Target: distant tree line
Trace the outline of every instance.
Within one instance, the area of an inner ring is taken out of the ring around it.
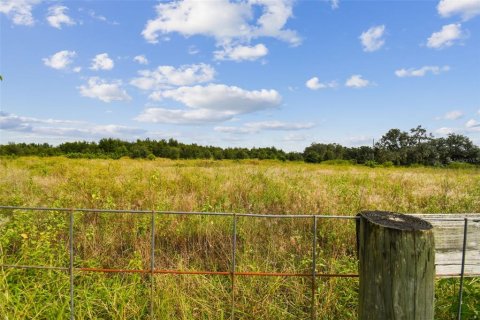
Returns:
[[[223,148],[211,146],[203,146],[195,144],[185,144],[173,139],[165,140],[152,140],[148,139],[131,142],[108,138],[102,139],[98,142],[88,142],[84,141],[68,142],[55,146],[46,143],[42,144],[11,143],[4,145],[0,145],[0,156],[65,156],[71,158],[108,158],[117,159],[123,157],[153,159],[157,157],[173,159],[213,159],[217,160],[228,159],[274,159],[284,161],[302,161],[313,163],[342,161],[373,166],[378,164],[391,165],[447,165],[451,163],[459,163],[480,164],[480,149],[468,137],[458,134],[450,134],[445,138],[435,138],[419,125],[407,132],[396,129],[389,130],[374,146],[346,147],[335,143],[331,144],[313,143],[302,152],[286,152],[275,147],[259,148]]]

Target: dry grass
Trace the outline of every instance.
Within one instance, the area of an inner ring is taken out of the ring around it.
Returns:
[[[480,172],[474,169],[400,168],[370,168],[359,166],[312,165],[301,163],[283,163],[271,161],[233,161],[109,160],[83,160],[32,157],[0,160],[0,204],[5,205],[118,209],[279,213],[306,213],[352,215],[363,210],[384,210],[427,213],[480,212]],[[150,228],[148,215],[77,213],[75,217],[75,266],[117,268],[148,268],[150,264]],[[227,217],[190,217],[158,216],[155,227],[155,263],[158,268],[229,271],[231,262],[231,219]],[[312,220],[238,218],[238,271],[268,271],[309,272],[311,267]],[[56,212],[33,213],[2,211],[1,216],[0,263],[69,265],[66,252],[68,221],[66,215]],[[136,274],[112,275],[82,273],[75,276],[77,319],[147,319],[150,288],[149,277]],[[231,284],[228,276],[186,276],[156,275],[155,280],[155,308],[158,319],[227,319],[230,315]],[[9,319],[26,318],[65,318],[68,314],[68,275],[61,272],[8,269],[0,272],[0,313]],[[236,314],[238,319],[304,319],[310,316],[310,280],[306,278],[268,278],[238,277],[236,284]],[[318,272],[356,272],[354,224],[350,221],[320,221],[317,236]],[[319,319],[348,319],[356,316],[357,279],[320,279],[318,284],[316,301]],[[450,319],[455,312],[452,295],[439,295],[437,301],[437,318]],[[440,282],[436,292],[453,292],[451,282]]]

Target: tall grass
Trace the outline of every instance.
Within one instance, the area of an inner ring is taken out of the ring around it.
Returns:
[[[0,160],[0,205],[121,209],[244,212],[290,214],[304,213],[353,215],[362,210],[384,210],[425,213],[480,212],[480,171],[475,169],[401,168],[372,168],[357,166],[316,165],[251,160],[239,161],[103,160],[28,157]],[[75,266],[131,269],[150,268],[150,215],[144,214],[75,213]],[[231,237],[232,219],[228,217],[182,216],[157,216],[155,227],[155,266],[161,269],[229,271],[231,264]],[[296,272],[311,272],[312,220],[248,218],[238,218],[237,271]],[[0,264],[68,266],[68,215],[60,212],[31,212],[3,210],[0,214]],[[82,272],[75,275],[76,318],[81,319],[147,319],[149,314],[150,282],[148,274],[103,274]],[[231,281],[228,276],[200,275],[155,275],[154,280],[154,308],[157,319],[226,319],[230,317]],[[69,312],[69,280],[67,272],[57,271],[5,269],[0,272],[0,313],[7,319],[33,318],[40,319],[65,319]],[[310,278],[262,278],[237,276],[235,283],[236,318],[241,319],[305,319],[310,317]],[[320,220],[317,233],[317,273],[356,273],[355,230],[353,221]],[[348,319],[356,316],[358,279],[323,278],[317,280],[316,305],[319,319]],[[450,319],[455,316],[457,280],[438,280],[436,290],[436,319]],[[465,298],[466,319],[479,319],[480,286],[478,279],[467,280]]]

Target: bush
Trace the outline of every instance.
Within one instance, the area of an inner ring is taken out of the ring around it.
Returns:
[[[450,162],[447,166],[448,168],[455,169],[468,169],[475,168],[475,165],[469,163],[461,162]]]
[[[367,160],[366,162],[365,160],[365,166],[367,166],[373,168],[377,167],[378,165],[375,161],[371,160]]]
[[[394,166],[394,163],[391,161],[387,161],[385,162],[381,165],[385,168],[389,168]]]

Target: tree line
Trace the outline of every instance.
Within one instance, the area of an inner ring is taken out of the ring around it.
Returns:
[[[10,143],[0,146],[0,156],[65,156],[71,158],[105,158],[118,159],[122,157],[155,159],[156,157],[174,159],[212,159],[216,160],[229,159],[272,159],[284,161],[304,161],[310,163],[318,163],[326,161],[364,164],[372,166],[382,164],[387,166],[392,165],[448,165],[452,163],[475,164],[480,164],[480,148],[474,144],[468,137],[458,134],[450,134],[444,138],[436,138],[420,126],[406,132],[399,129],[391,129],[373,146],[347,147],[334,143],[313,143],[301,152],[286,152],[275,147],[255,148],[225,148],[182,143],[174,139],[153,140],[149,139],[139,140],[132,142],[109,138],[102,139],[98,142],[79,141],[75,142],[66,142],[56,146],[45,143],[41,144],[29,143]]]

